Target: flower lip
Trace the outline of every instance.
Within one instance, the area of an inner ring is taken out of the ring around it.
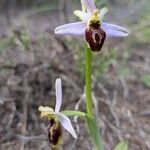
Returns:
[[[106,37],[106,33],[100,28],[100,25],[96,24],[91,24],[90,27],[87,28],[85,34],[85,39],[89,46],[93,52],[100,52],[101,49],[104,43]]]
[[[48,137],[51,144],[52,142],[52,145],[54,148],[61,144],[62,140],[62,129],[60,123],[61,122],[56,121],[53,119],[51,119],[50,122],[50,124],[48,128],[47,129],[48,133]]]

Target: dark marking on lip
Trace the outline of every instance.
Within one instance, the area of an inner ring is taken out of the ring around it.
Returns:
[[[48,134],[49,142],[54,146],[60,145],[59,144],[62,137],[62,131],[61,126],[59,122],[54,120],[55,119],[51,119],[50,122],[50,124],[47,130],[48,132]]]

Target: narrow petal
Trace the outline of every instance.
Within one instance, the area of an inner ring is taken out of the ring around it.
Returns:
[[[76,10],[73,12],[75,16],[79,17],[79,19],[83,21],[85,24],[87,22],[90,17],[91,16],[87,13],[79,10]]]
[[[71,133],[74,138],[77,138],[77,136],[73,127],[69,118],[63,114],[61,113],[55,113],[56,117],[57,115],[58,120],[61,124],[67,131]]]
[[[107,36],[110,37],[124,37],[128,36],[128,31],[124,28],[120,26],[116,25],[103,22],[102,23],[101,28],[105,31]]]
[[[62,100],[62,83],[61,78],[57,78],[55,82],[55,87],[56,95],[56,99],[55,112],[59,112],[60,108],[61,108]]]
[[[57,34],[73,35],[79,35],[77,36],[81,35],[84,35],[85,30],[86,26],[86,24],[82,22],[74,22],[76,23],[71,23],[60,26],[56,28],[54,32]]]
[[[85,5],[86,8],[88,13],[92,13],[96,8],[95,4],[93,0],[81,0],[84,7]]]
[[[40,106],[39,106],[38,110],[41,112],[53,112],[54,111],[51,107],[45,106],[46,107]]]
[[[50,116],[48,115],[53,115],[54,114],[54,110],[51,108],[47,106],[43,107],[44,106],[40,106],[39,109],[39,110],[41,113],[41,118],[46,117]]]
[[[109,8],[105,7],[100,10],[100,15],[99,13],[100,17],[100,20],[103,19],[104,15],[107,13],[108,9]]]

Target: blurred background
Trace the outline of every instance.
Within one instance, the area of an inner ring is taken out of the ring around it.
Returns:
[[[84,42],[83,37],[75,38],[68,36],[59,36],[54,34],[54,28],[60,25],[79,20],[72,13],[74,9],[81,9],[80,0],[1,0],[0,3],[0,119],[0,150],[48,150],[52,149],[47,137],[47,131],[48,121],[40,119],[40,114],[38,110],[39,105],[55,107],[55,93],[54,84],[57,77],[63,78],[63,105],[61,110],[69,109],[85,111],[84,97],[83,93],[84,85],[84,65],[85,61]],[[150,150],[150,20],[150,0],[97,0],[96,4],[98,8],[106,6],[110,9],[104,20],[108,22],[117,24],[125,27],[130,31],[130,35],[126,38],[119,38],[107,39],[100,54],[93,57],[92,63],[93,67],[92,84],[94,108],[98,123],[106,150],[112,150],[119,141],[123,140],[128,140],[129,144],[129,150]],[[63,133],[63,143],[59,150],[93,150],[86,127],[86,122],[81,118],[72,118],[72,121],[79,138],[75,141],[70,134],[65,131]]]

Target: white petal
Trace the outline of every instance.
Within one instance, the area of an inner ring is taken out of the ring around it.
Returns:
[[[79,19],[83,21],[85,24],[87,22],[90,17],[91,16],[87,13],[79,10],[76,10],[73,12],[75,16],[79,17]]]
[[[57,115],[58,120],[61,124],[67,131],[71,133],[74,138],[77,138],[77,136],[73,127],[69,118],[63,114],[61,113],[55,113],[56,117]]]
[[[96,8],[95,4],[93,0],[81,0],[84,7],[85,6],[87,10],[87,12],[92,13]]]
[[[55,112],[59,112],[59,111],[61,107],[62,101],[62,83],[61,78],[57,78],[55,82],[55,89],[56,95],[56,99]]]
[[[106,32],[106,36],[111,37],[124,37],[128,36],[128,31],[124,28],[120,26],[116,25],[103,22],[102,23],[101,28]]]
[[[86,26],[86,24],[82,22],[74,22],[76,23],[71,23],[60,26],[56,28],[54,32],[57,34],[73,35],[84,35],[85,30]]]
[[[100,10],[100,14],[98,15],[100,15],[100,19],[103,19],[104,16],[108,10],[108,9],[109,8],[105,7]]]

